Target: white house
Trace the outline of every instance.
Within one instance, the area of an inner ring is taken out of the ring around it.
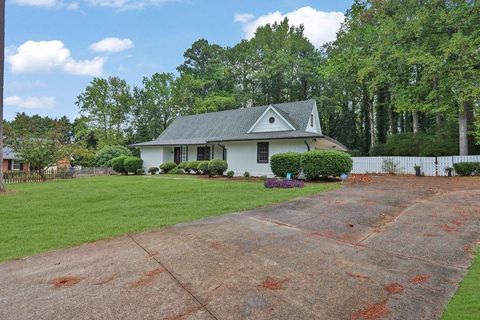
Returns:
[[[165,131],[155,140],[132,145],[140,149],[145,168],[156,167],[165,162],[174,162],[178,164],[183,161],[222,159],[228,161],[228,170],[234,171],[236,175],[241,175],[247,170],[252,176],[272,175],[269,162],[270,157],[274,154],[292,151],[301,152],[316,149],[327,149],[346,150],[345,146],[333,139],[323,135],[315,100],[302,101],[208,113],[177,117]]]

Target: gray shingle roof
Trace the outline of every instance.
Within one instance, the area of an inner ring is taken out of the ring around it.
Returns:
[[[271,105],[277,109],[282,116],[294,126],[297,130],[277,132],[255,133],[246,133],[269,106],[262,106],[208,113],[177,117],[170,125],[157,139],[147,142],[135,144],[133,146],[179,145],[186,144],[203,144],[214,141],[230,141],[262,139],[280,139],[310,137],[318,137],[322,134],[314,134],[303,131],[307,126],[312,110],[315,106],[315,100],[308,100],[295,102],[278,104]]]
[[[11,160],[12,158],[13,160],[17,159],[14,151],[9,147],[4,147],[2,151],[3,157],[3,159]]]

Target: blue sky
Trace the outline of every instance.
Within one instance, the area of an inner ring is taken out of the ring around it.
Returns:
[[[176,67],[183,62],[183,52],[196,40],[203,38],[223,46],[233,46],[242,39],[250,37],[258,25],[274,21],[286,16],[296,23],[304,23],[307,35],[317,47],[327,41],[332,40],[344,13],[353,1],[261,0],[240,0],[234,1],[216,0],[20,0],[7,0],[6,19],[5,118],[12,119],[17,111],[58,117],[65,115],[72,119],[77,116],[76,97],[95,76],[117,75],[126,80],[132,85],[139,85],[143,77],[158,72],[176,72]]]

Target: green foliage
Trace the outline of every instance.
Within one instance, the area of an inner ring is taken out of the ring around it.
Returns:
[[[187,170],[190,170],[196,173],[197,171],[198,173],[198,166],[200,162],[201,161],[190,161],[186,167]]]
[[[224,160],[216,159],[212,159],[214,160],[209,161],[208,166],[208,171],[213,175],[223,175],[228,168],[228,165],[226,161]]]
[[[144,169],[136,169],[138,170],[134,173],[137,175],[144,175],[145,173]]]
[[[198,172],[199,171],[203,174],[210,174],[209,167],[209,161],[200,161],[197,168],[198,168]]]
[[[169,174],[183,174],[184,172],[185,171],[177,167],[174,168],[168,171]]]
[[[143,161],[141,158],[135,157],[131,156],[133,157],[128,157],[124,159],[124,167],[127,172],[133,173],[137,173],[138,170],[143,168]]]
[[[453,166],[456,173],[457,174],[461,176],[465,176],[480,175],[480,162],[463,162],[461,163],[455,163]]]
[[[111,165],[113,169],[114,170],[118,173],[120,173],[127,174],[128,172],[126,168],[125,167],[125,159],[126,159],[130,156],[121,155],[123,156],[116,157],[111,160]]]
[[[231,171],[231,170],[227,172],[227,177],[229,178],[233,178],[234,176],[234,171]]]
[[[94,162],[94,166],[99,167],[111,167],[111,160],[114,158],[122,155],[131,156],[131,151],[125,147],[120,145],[107,145],[109,146],[105,146],[101,149],[95,154]]]
[[[382,169],[387,173],[394,174],[398,174],[402,172],[403,168],[401,168],[398,162],[392,159],[384,159],[382,165]]]
[[[243,175],[245,178],[250,178],[250,173],[247,171],[245,171]]]
[[[155,175],[159,170],[159,168],[157,167],[150,167],[149,169],[148,167],[148,172],[153,175]]]
[[[191,172],[190,171],[189,164],[191,164],[187,161],[184,161],[177,165],[178,168],[183,170],[187,173]]]
[[[173,169],[177,167],[177,164],[174,162],[166,162],[160,165],[160,168],[164,173],[168,173]]]
[[[75,146],[71,146],[68,150],[69,155],[73,158],[73,164],[76,165],[87,167],[93,167],[94,165],[95,156],[95,152],[93,149],[87,148],[81,145],[77,145]]]
[[[304,171],[306,178],[310,180],[314,180],[323,177],[328,177],[330,176],[337,177],[344,173],[348,173],[352,170],[353,162],[349,154],[344,152],[329,150],[324,151],[314,150],[303,153],[301,157],[301,165]]]
[[[293,152],[284,153],[276,154],[271,156],[270,161],[271,169],[274,175],[285,178],[287,175],[287,173],[291,173],[296,177],[300,172],[301,164],[300,166],[301,153]]]

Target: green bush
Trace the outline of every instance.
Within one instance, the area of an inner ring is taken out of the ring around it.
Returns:
[[[226,161],[224,160],[216,159],[212,159],[214,160],[209,161],[208,165],[208,169],[211,175],[223,175],[228,168],[228,165]]]
[[[234,171],[228,171],[227,173],[227,177],[232,178],[234,175]]]
[[[136,173],[134,174],[139,175],[144,175],[145,173],[144,169],[137,169]]]
[[[153,175],[157,173],[159,170],[159,168],[157,167],[150,167],[149,169],[148,167],[148,172]]]
[[[94,160],[94,166],[99,167],[110,167],[112,166],[111,161],[113,158],[118,157],[123,155],[127,156],[131,156],[132,154],[130,150],[123,146],[117,145],[114,145],[110,146],[106,146],[96,152]]]
[[[455,163],[453,166],[455,171],[457,175],[464,176],[480,175],[480,162],[464,162],[460,163]]]
[[[199,171],[198,170],[199,161],[190,161],[186,167],[187,170],[195,172],[195,173]]]
[[[270,159],[270,163],[273,174],[279,177],[285,178],[287,175],[287,173],[292,173],[295,177],[300,173],[301,167],[300,163],[301,159],[301,153],[293,152],[286,152],[288,153],[283,153],[272,155]]]
[[[210,172],[208,168],[209,162],[210,161],[200,161],[198,165],[198,171],[199,171],[203,174],[209,174]]]
[[[114,171],[115,171],[118,173],[126,174],[128,171],[125,169],[124,162],[128,157],[128,156],[127,156],[124,155],[113,158],[111,161],[111,165]]]
[[[353,162],[349,154],[340,151],[328,150],[322,151],[318,150],[314,150],[303,153],[301,157],[301,165],[308,180],[313,180],[322,177],[326,177],[330,176],[337,177],[344,173],[348,173],[352,170]]]
[[[131,156],[133,157],[127,157],[124,161],[124,165],[125,171],[132,173],[137,173],[137,169],[138,170],[143,168],[143,161],[141,158],[135,157]]]
[[[177,167],[177,164],[173,162],[166,162],[160,165],[160,169],[165,173],[169,173],[169,171]]]
[[[184,161],[179,164],[178,164],[177,168],[181,169],[188,173],[190,172],[190,171],[189,167],[188,169],[189,163],[188,161]]]
[[[250,177],[250,173],[247,171],[245,171],[243,175],[245,178],[249,178]]]
[[[168,171],[169,174],[183,174],[184,172],[184,170],[177,167],[174,168]]]

